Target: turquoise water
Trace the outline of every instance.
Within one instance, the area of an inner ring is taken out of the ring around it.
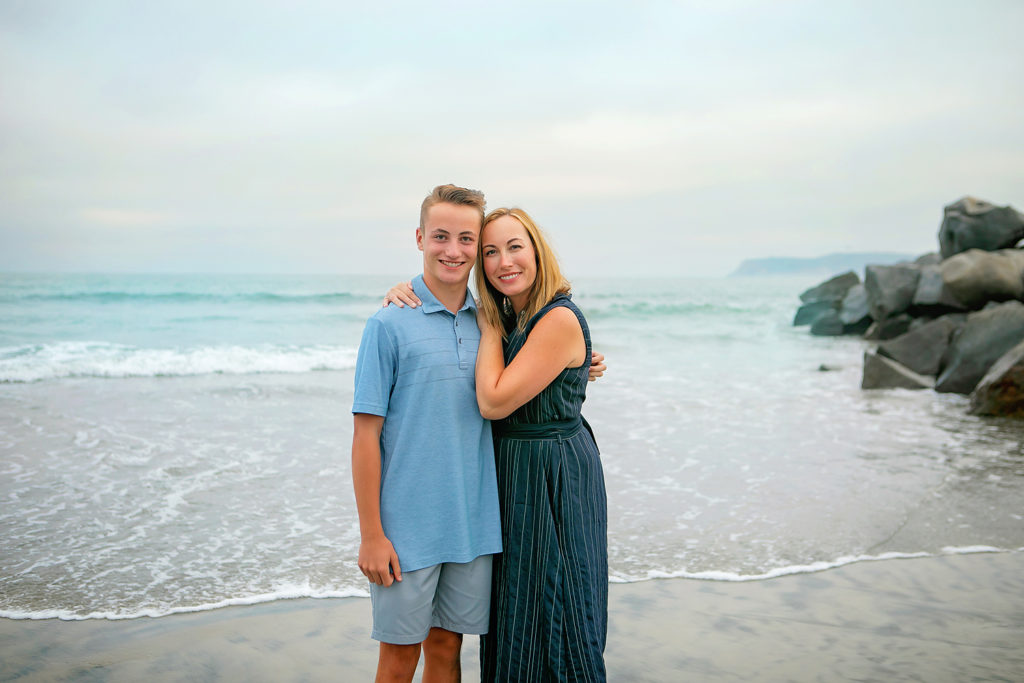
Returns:
[[[7,275],[0,286],[0,381],[31,381],[73,376],[119,376],[190,375],[211,372],[293,371],[349,368],[352,347],[358,345],[359,332],[368,312],[395,278],[200,276],[73,276]]]
[[[291,597],[366,595],[357,567],[358,529],[349,473],[352,372],[363,323],[396,277],[294,276],[0,275],[0,617],[118,618],[169,613]],[[789,325],[807,278],[579,280],[574,297],[589,318],[596,347],[609,357],[609,374],[591,387],[584,412],[595,428],[605,466],[610,505],[609,544],[613,581],[634,581],[661,576],[748,581],[879,557],[1021,549],[1024,545],[1024,430],[1017,422],[968,417],[963,397],[900,390],[868,392],[859,390],[862,340],[815,338]]]

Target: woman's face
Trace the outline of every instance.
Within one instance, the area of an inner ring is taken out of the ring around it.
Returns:
[[[512,215],[504,215],[487,224],[483,229],[481,237],[483,265],[484,272],[489,282],[501,293],[508,297],[517,313],[524,308],[535,280],[537,270],[535,249],[525,227]]]

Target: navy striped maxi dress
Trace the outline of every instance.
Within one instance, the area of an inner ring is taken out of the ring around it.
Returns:
[[[481,641],[481,677],[483,681],[606,681],[604,653],[607,630],[608,563],[607,558],[607,505],[602,467],[593,434],[580,412],[587,385],[591,340],[586,320],[567,295],[558,295],[531,319],[523,332],[513,330],[504,348],[506,365],[515,357],[539,318],[556,306],[565,306],[576,314],[584,334],[588,362],[579,368],[566,368],[548,387],[504,420],[493,422],[503,548],[493,563],[490,631]]]

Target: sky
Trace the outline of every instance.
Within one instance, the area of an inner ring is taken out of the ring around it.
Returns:
[[[0,271],[407,274],[420,270],[414,235],[421,200],[436,184],[449,182],[485,191],[489,207],[521,206],[547,231],[569,276],[713,276],[729,274],[743,259],[775,256],[812,257],[837,252],[884,251],[917,254],[935,250],[943,206],[967,194],[1024,211],[1024,1],[720,0],[661,2],[360,2],[0,0]]]

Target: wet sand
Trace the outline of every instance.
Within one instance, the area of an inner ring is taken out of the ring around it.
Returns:
[[[1024,681],[1024,552],[865,562],[821,572],[743,583],[675,579],[611,585],[607,663],[611,681]],[[302,599],[150,619],[68,622],[0,619],[0,681],[372,681],[376,660],[376,644],[369,639],[369,601],[364,599],[313,600]],[[478,680],[477,638],[467,637],[463,654],[464,681]]]

